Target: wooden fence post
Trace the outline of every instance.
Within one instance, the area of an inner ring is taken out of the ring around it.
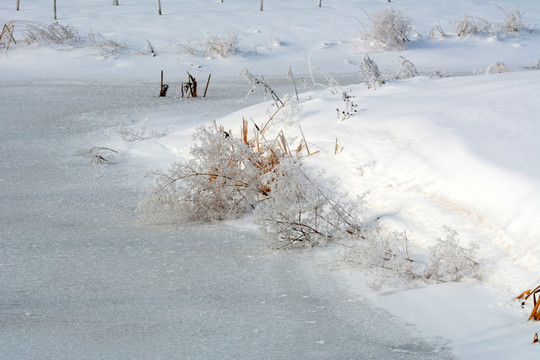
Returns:
[[[211,74],[209,74],[207,82],[203,96],[203,98],[205,98],[207,93],[208,87],[210,82],[211,76]]]
[[[166,94],[169,87],[167,84],[164,84],[163,75],[163,70],[161,70],[161,83],[159,97],[166,97]]]

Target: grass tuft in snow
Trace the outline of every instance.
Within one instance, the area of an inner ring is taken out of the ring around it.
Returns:
[[[491,34],[493,30],[493,25],[489,21],[482,17],[474,16],[468,15],[470,14],[465,14],[462,18],[451,21],[455,26],[455,31],[457,36],[461,36],[478,35],[485,34],[483,35]]]
[[[495,74],[499,73],[512,72],[512,68],[511,70],[505,63],[501,62],[495,62],[491,64],[490,64],[486,70],[485,74]]]
[[[466,278],[475,278],[479,276],[478,269],[478,262],[474,260],[478,247],[477,243],[472,243],[467,247],[461,247],[457,232],[448,226],[443,226],[447,236],[437,239],[436,245],[429,249],[429,254],[426,261],[419,260],[422,256],[418,254],[418,250],[413,248],[411,239],[406,231],[395,231],[385,234],[374,224],[365,228],[363,237],[347,235],[341,239],[342,253],[342,259],[346,262],[368,270],[370,277],[369,284],[378,291],[387,283],[398,284],[402,282],[410,282],[414,280],[421,280],[427,282],[456,282]]]
[[[369,56],[370,55],[366,54],[359,67],[358,72],[360,77],[364,82],[368,88],[375,90],[379,86],[385,83],[377,65]]]
[[[371,23],[369,27],[364,31],[359,33],[357,37],[354,41],[354,49],[359,50],[365,48],[385,49],[394,50],[403,50],[406,44],[409,40],[412,33],[412,19],[404,17],[400,11],[395,10],[391,7],[386,7],[368,16]]]
[[[104,58],[109,58],[117,56],[122,50],[127,49],[127,44],[119,41],[115,38],[111,38],[107,39],[101,34],[94,34],[92,31],[88,36],[89,43],[91,47],[96,49],[99,51],[99,55]]]
[[[406,79],[415,77],[419,76],[419,74],[416,68],[412,62],[406,59],[402,56],[401,57],[400,55],[398,60],[400,64],[400,67],[399,67],[395,76],[396,79]]]
[[[505,15],[504,21],[498,26],[500,31],[506,34],[516,33],[522,31],[531,31],[526,25],[523,19],[522,14],[517,6],[512,7],[510,10],[506,11],[502,8],[498,6]]]
[[[430,254],[426,268],[425,278],[437,281],[458,281],[466,277],[478,277],[477,268],[478,263],[474,260],[479,246],[475,243],[471,243],[467,248],[460,245],[457,231],[447,226],[443,226],[446,233],[445,237],[438,238],[436,244],[430,248]]]
[[[180,50],[184,55],[199,56],[229,56],[234,54],[238,51],[239,37],[237,33],[232,32],[222,36],[208,36],[202,43],[192,44],[191,41],[176,44],[176,48]]]
[[[515,6],[509,10],[504,10],[501,6],[495,5],[504,13],[505,17],[502,23],[491,22],[482,17],[466,15],[462,18],[451,21],[454,23],[457,36],[484,35],[494,35],[498,34],[511,35],[523,31],[531,31],[531,29],[525,25],[521,11]]]
[[[23,23],[23,27],[25,28],[24,35],[24,42],[29,45],[39,43],[51,43],[75,46],[80,44],[81,40],[76,29],[69,25],[62,25],[57,22],[48,25],[41,23]]]
[[[286,157],[293,157],[282,132],[273,140],[267,140],[263,129],[256,128],[254,139],[248,139],[248,130],[247,121],[244,121],[241,131],[241,138],[234,137],[231,130],[226,130],[214,122],[212,126],[198,128],[194,135],[196,143],[190,151],[191,157],[186,163],[174,163],[168,171],[157,170],[148,175],[156,179],[155,185],[149,189],[148,193],[139,206],[144,218],[154,222],[170,222],[211,221],[236,218],[257,205],[260,196],[267,197],[270,191],[270,180],[262,178],[265,173],[275,173],[275,167]]]

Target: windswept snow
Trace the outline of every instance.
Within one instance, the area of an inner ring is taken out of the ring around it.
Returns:
[[[257,2],[244,0],[162,2],[164,16],[158,16],[155,1],[121,1],[119,7],[76,0],[58,4],[59,24],[73,26],[82,40],[76,45],[40,43],[24,46],[24,32],[31,25],[53,23],[50,4],[23,0],[17,13],[14,1],[0,3],[0,27],[14,19],[17,44],[0,54],[0,320],[0,357],[10,359],[111,358],[291,358],[502,359],[536,356],[539,344],[530,344],[539,324],[526,321],[531,310],[513,299],[519,293],[540,284],[539,212],[540,208],[540,70],[540,6],[536,0],[518,2],[527,30],[457,38],[452,21],[469,14],[500,23],[515,3],[508,0],[493,3],[470,1],[323,1],[320,9],[315,1],[265,2],[261,13]],[[290,66],[300,91],[270,124],[292,141],[300,137],[299,124],[312,150],[320,152],[305,159],[312,171],[325,170],[324,183],[353,196],[369,192],[367,217],[378,220],[383,231],[407,231],[419,262],[443,234],[443,224],[458,231],[461,244],[477,243],[480,278],[441,284],[393,282],[374,292],[368,285],[371,275],[340,262],[338,246],[303,253],[267,251],[249,215],[238,221],[188,228],[138,226],[135,207],[149,181],[144,173],[188,158],[193,130],[214,120],[238,134],[242,118],[263,125],[274,110],[259,89],[242,102],[250,87],[238,74],[243,69],[264,77],[285,99],[295,92],[287,75]],[[390,5],[414,21],[415,34],[402,52],[353,48],[354,39],[369,23],[368,14]],[[191,56],[181,49],[201,44],[208,37],[235,33],[240,37],[238,53],[227,56]],[[368,89],[358,77],[358,67],[367,52],[389,81],[375,90]],[[188,71],[203,85],[212,73],[207,99],[180,100],[180,81],[186,81]],[[121,141],[118,126],[167,132],[166,136],[131,142]],[[421,76],[393,81],[402,56],[413,63]],[[90,166],[92,146],[110,148],[107,165]],[[349,94],[358,111],[345,120],[338,117],[335,109],[346,110],[342,92]],[[88,32],[126,46],[114,49],[90,44]],[[506,64],[513,72],[485,75],[487,67],[497,61]],[[167,98],[157,99],[161,69],[170,88]],[[438,23],[448,35],[442,38],[429,34]],[[147,52],[147,42],[151,43],[158,56]],[[337,80],[328,85],[324,75]],[[437,70],[446,77],[430,76]],[[336,139],[342,151],[335,153]]]

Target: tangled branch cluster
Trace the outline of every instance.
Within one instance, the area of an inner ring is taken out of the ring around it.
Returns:
[[[254,210],[257,221],[264,233],[268,245],[273,248],[324,246],[329,240],[341,236],[342,231],[351,234],[361,234],[364,230],[363,220],[357,216],[362,213],[363,197],[352,201],[347,197],[322,188],[316,181],[306,174],[299,159],[287,159],[277,165],[275,171],[264,175],[271,191],[269,197]]]
[[[330,241],[342,246],[344,260],[370,271],[373,276],[372,284],[378,288],[390,279],[395,280],[458,281],[464,277],[476,275],[475,246],[462,247],[454,230],[446,226],[447,237],[438,239],[426,261],[417,261],[407,232],[382,233],[377,226],[377,222],[370,223],[364,218],[365,196],[354,199],[323,187],[317,179],[308,174],[298,153],[293,155],[282,133],[273,141],[266,141],[264,131],[257,130],[255,139],[247,140],[247,121],[243,126],[240,137],[236,138],[228,131],[214,122],[213,126],[199,128],[194,136],[196,144],[191,150],[191,159],[184,163],[175,163],[167,172],[159,171],[153,172],[155,183],[141,203],[140,208],[148,219],[155,222],[193,222],[232,219],[248,211],[254,211],[255,219],[264,234],[267,245],[273,249],[290,248],[308,248],[325,245]]]
[[[166,172],[157,170],[149,175],[156,177],[156,182],[139,206],[146,217],[154,221],[208,221],[235,218],[250,209],[254,209],[260,198],[268,195],[269,189],[267,181],[262,175],[274,171],[274,167],[285,157],[289,155],[288,149],[278,140],[270,141],[256,139],[251,141],[247,139],[247,125],[246,121],[242,130],[243,137],[238,138],[233,137],[231,131],[226,131],[214,122],[211,127],[199,127],[194,135],[195,145],[190,151],[191,159],[185,163],[176,163]]]

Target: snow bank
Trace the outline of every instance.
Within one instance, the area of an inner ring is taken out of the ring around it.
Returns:
[[[369,22],[367,15],[388,4],[384,2],[323,1],[323,8],[316,7],[315,1],[265,2],[265,12],[259,12],[256,2],[244,0],[209,3],[195,0],[163,3],[164,16],[158,16],[154,2],[140,0],[114,6],[77,0],[58,5],[59,23],[74,26],[82,40],[77,47],[53,44],[16,45],[0,55],[0,83],[35,82],[43,79],[118,82],[145,81],[148,86],[158,83],[160,70],[165,70],[166,81],[177,84],[186,77],[186,71],[204,79],[210,72],[217,84],[232,83],[242,67],[275,81],[277,87],[293,94],[291,83],[284,80],[290,65],[297,78],[310,76],[306,59],[337,78],[344,85],[320,91],[308,79],[309,91],[298,100],[290,99],[302,112],[286,117],[279,115],[272,125],[297,138],[299,123],[311,147],[321,152],[306,159],[310,166],[325,169],[327,182],[355,196],[369,190],[370,216],[378,216],[384,229],[409,231],[415,246],[425,250],[441,236],[442,224],[457,230],[463,243],[478,242],[482,280],[459,284],[446,284],[372,295],[375,302],[430,332],[453,340],[452,346],[459,358],[511,358],[538,350],[528,344],[538,325],[525,322],[527,314],[511,298],[540,281],[536,271],[540,262],[540,224],[536,219],[540,209],[540,152],[537,140],[540,134],[540,72],[531,70],[540,58],[538,31],[506,35],[498,33],[482,36],[456,37],[451,21],[469,12],[495,22],[504,19],[502,10],[490,3],[470,1],[394,1],[390,4],[414,21],[415,34],[403,51],[370,51],[370,56],[389,78],[396,72],[400,55],[413,62],[422,76],[402,81],[391,81],[374,91],[362,85],[345,85],[358,82],[357,69],[366,52],[353,52],[353,40]],[[124,143],[111,135],[108,145],[129,155],[130,164],[141,167],[141,172],[187,156],[190,145],[189,136],[196,126],[209,123],[202,110],[177,106],[191,120],[180,124],[173,114],[148,110],[149,126],[158,129],[172,127],[168,136],[142,142]],[[54,22],[49,4],[24,0],[18,13],[11,2],[0,3],[0,26],[15,19],[15,37],[21,44],[27,24]],[[200,44],[206,37],[236,32],[240,39],[238,53],[228,56],[190,57],[178,44]],[[267,122],[268,102],[236,112],[219,120],[226,127],[239,130],[242,116],[259,124]],[[87,34],[91,32],[127,45],[110,54],[88,44]],[[526,22],[534,29],[540,22],[540,11],[537,0],[520,1]],[[357,270],[349,270],[353,274],[335,273],[355,291],[369,292]],[[357,113],[340,122],[335,109],[345,109],[341,91],[346,91],[357,106]],[[479,76],[495,61],[502,62],[516,72]],[[444,38],[432,38],[428,33],[439,23],[449,35]],[[463,76],[440,79],[427,77],[434,71]],[[497,2],[504,9],[510,9],[515,3],[507,0]],[[146,50],[148,40],[157,52],[155,58]],[[334,154],[335,140],[344,150]]]

